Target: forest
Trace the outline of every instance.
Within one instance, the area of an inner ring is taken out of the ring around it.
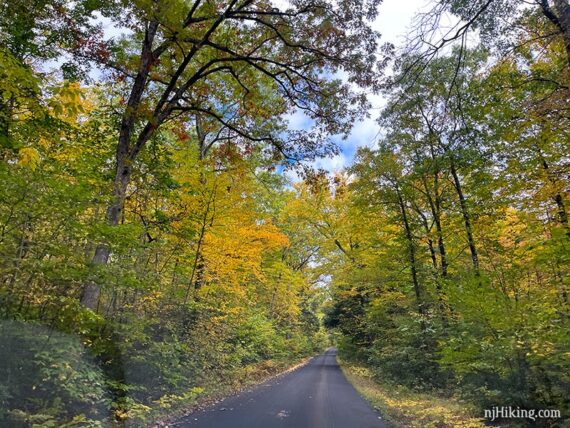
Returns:
[[[282,371],[334,345],[343,361],[365,367],[375,381],[466,403],[482,421],[484,409],[504,405],[528,409],[559,409],[563,419],[535,421],[527,426],[564,426],[570,419],[570,6],[569,0],[432,0],[410,27],[404,47],[385,43],[373,25],[383,0],[76,0],[0,0],[0,427],[148,427],[201,401],[218,397]],[[361,141],[351,165],[333,172],[317,168],[316,160],[337,155],[355,125],[370,116],[381,129],[374,141]],[[382,109],[371,109],[370,95],[384,97]],[[303,115],[306,126],[293,127],[293,115]]]

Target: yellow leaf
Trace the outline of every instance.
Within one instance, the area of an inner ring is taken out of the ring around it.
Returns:
[[[19,160],[19,164],[30,168],[33,170],[37,167],[40,161],[40,156],[38,152],[35,148],[27,147],[20,149],[19,154],[20,159]]]

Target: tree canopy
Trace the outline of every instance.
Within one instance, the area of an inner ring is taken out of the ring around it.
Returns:
[[[342,359],[364,365],[380,383],[455,399],[479,411],[504,404],[529,409],[559,409],[568,416],[569,244],[569,113],[569,1],[439,0],[417,18],[404,48],[384,48],[374,26],[381,0],[190,0],[77,0],[5,0],[0,9],[0,426],[150,426],[166,414],[181,414],[204,397],[216,397],[292,365],[330,345],[337,345]],[[376,141],[361,141],[351,164],[336,172],[314,170],[314,160],[339,153],[335,140],[349,136],[355,123],[373,113],[381,130]],[[370,94],[380,94],[386,102],[379,111],[370,108]],[[296,181],[287,179],[287,171],[299,167]],[[305,118],[303,127],[292,126],[297,114]],[[552,418],[543,426],[562,426]],[[418,427],[432,422],[419,418]]]

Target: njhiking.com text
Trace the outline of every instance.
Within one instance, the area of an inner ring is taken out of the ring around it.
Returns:
[[[498,419],[528,419],[534,421],[538,419],[556,419],[561,418],[561,411],[557,409],[525,409],[517,407],[505,406],[496,406],[492,408],[484,410],[484,417],[492,422]]]

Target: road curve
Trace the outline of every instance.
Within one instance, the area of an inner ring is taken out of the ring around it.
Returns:
[[[314,358],[306,365],[292,372],[263,383],[251,390],[225,400],[207,409],[195,412],[169,425],[178,428],[184,427],[207,428],[384,428],[388,426],[381,420],[379,415],[364,401],[344,376],[336,360],[336,349],[331,349]]]

